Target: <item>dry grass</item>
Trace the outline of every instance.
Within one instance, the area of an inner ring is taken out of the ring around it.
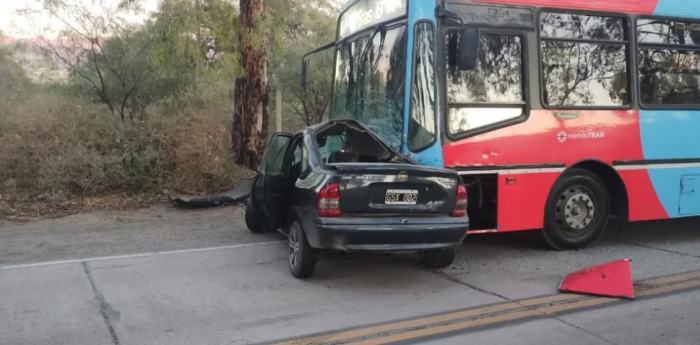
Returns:
[[[170,168],[173,179],[171,184],[175,189],[190,194],[218,192],[235,186],[242,178],[250,177],[252,173],[234,164],[231,148],[230,116],[222,112],[216,112],[208,114],[202,111],[193,111],[182,117],[175,124],[170,127],[172,131],[168,141],[167,150],[168,161],[172,164]]]
[[[225,103],[212,105],[210,109],[182,110],[181,114],[167,116],[152,114],[146,121],[135,123],[122,123],[104,108],[55,91],[44,90],[34,94],[26,103],[8,109],[0,109],[0,216],[19,212],[13,205],[26,205],[33,200],[44,209],[51,209],[52,205],[79,205],[87,197],[110,195],[125,195],[142,200],[151,200],[168,189],[191,193],[210,193],[232,188],[243,177],[251,173],[234,165],[230,148],[230,114]]]
[[[60,217],[82,212],[89,212],[97,210],[133,210],[146,207],[159,200],[155,198],[144,198],[141,196],[137,196],[125,194],[105,194],[107,195],[83,196],[76,196],[60,200],[56,199],[50,199],[22,197],[9,200],[0,200],[0,219],[5,219],[17,221],[26,220],[37,217],[47,217],[49,218]]]

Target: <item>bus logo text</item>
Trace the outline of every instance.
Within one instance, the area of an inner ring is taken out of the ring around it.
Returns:
[[[557,133],[557,139],[559,143],[564,143],[568,140],[585,139],[605,139],[605,132],[590,132],[572,133],[568,133],[562,130]]]

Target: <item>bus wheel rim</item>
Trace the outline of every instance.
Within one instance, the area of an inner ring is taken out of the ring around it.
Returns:
[[[596,205],[591,191],[584,187],[577,186],[568,188],[561,194],[558,200],[556,209],[557,213],[557,222],[563,226],[563,231],[570,235],[581,235],[586,233],[590,225],[594,222],[596,213]]]

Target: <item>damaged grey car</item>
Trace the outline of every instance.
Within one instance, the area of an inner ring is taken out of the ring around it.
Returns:
[[[275,132],[270,138],[254,181],[251,197],[246,208],[245,218],[248,228],[255,233],[280,229],[289,236],[288,261],[291,274],[299,279],[313,276],[318,251],[333,250],[346,252],[385,251],[401,251],[418,252],[423,263],[432,268],[442,268],[452,264],[459,246],[467,234],[469,222],[467,215],[467,194],[461,178],[452,170],[422,166],[395,152],[372,132],[354,120],[335,120],[312,126],[295,135]]]

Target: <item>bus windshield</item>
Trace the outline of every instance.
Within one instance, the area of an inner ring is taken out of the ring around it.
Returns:
[[[369,34],[344,44],[337,51],[333,104],[331,112],[331,119],[351,118],[356,120],[375,132],[394,150],[400,151],[403,122],[403,115],[405,99],[406,54],[407,27],[403,24],[373,29]]]

